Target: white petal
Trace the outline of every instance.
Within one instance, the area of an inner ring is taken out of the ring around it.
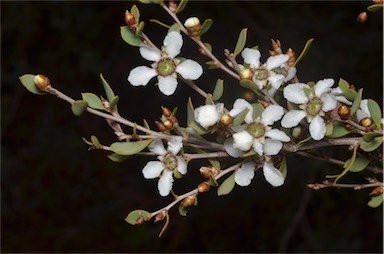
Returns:
[[[131,70],[130,74],[129,72],[128,81],[134,86],[146,86],[151,79],[155,76],[157,75],[157,74],[156,70],[145,66],[140,66]]]
[[[288,55],[284,54],[279,54],[281,55],[271,56],[268,58],[266,63],[268,71],[269,70],[271,70],[275,68],[279,67],[284,64],[284,63],[288,61],[289,57]]]
[[[361,101],[360,106],[361,110],[362,110],[369,116],[367,117],[371,117],[371,116],[368,106],[368,100],[366,99],[362,100]]]
[[[219,118],[219,115],[217,111],[217,107],[214,105],[203,105],[205,106],[201,106],[195,109],[194,114],[195,119],[197,123],[199,123],[202,127],[207,128],[208,128],[214,125],[218,122]]]
[[[166,150],[161,139],[155,139],[148,147],[149,150],[157,155],[162,155],[166,154],[167,151]]]
[[[309,129],[311,137],[315,140],[320,140],[324,138],[326,131],[326,127],[323,118],[318,115],[312,119],[312,120],[310,124]]]
[[[281,125],[285,128],[289,128],[297,126],[303,118],[307,115],[305,111],[301,110],[291,110],[285,114],[281,121]]]
[[[351,103],[350,101],[345,98],[347,97],[341,96],[335,96],[336,98],[336,100],[340,101],[340,102],[345,104],[348,105],[352,105],[352,101]]]
[[[161,57],[161,52],[155,49],[151,48],[147,46],[140,46],[139,51],[142,57],[147,60],[154,62],[157,62]]]
[[[356,117],[359,123],[363,118],[370,117],[370,116],[363,111],[364,110],[358,109],[356,113]]]
[[[238,99],[234,102],[233,107],[233,109],[228,113],[233,117],[234,117],[247,108],[249,109],[249,111],[245,118],[245,122],[249,123],[253,121],[253,116],[252,118],[253,112],[253,108],[251,104],[245,100],[243,99]]]
[[[263,155],[263,145],[258,139],[254,139],[253,144],[253,148],[256,153],[261,156]]]
[[[334,80],[332,79],[324,79],[317,82],[314,87],[315,93],[315,94],[317,97],[321,97],[324,93],[330,91],[330,89],[333,85],[334,84]]]
[[[181,75],[184,79],[195,80],[199,78],[202,74],[203,73],[203,69],[201,65],[198,63],[196,61],[187,59],[188,60],[186,60],[182,62],[178,65],[177,66],[175,71]]]
[[[294,83],[296,84],[291,84],[285,87],[283,92],[284,94],[284,96],[287,100],[296,104],[303,104],[308,101],[308,99],[305,94],[303,88],[307,86],[306,84],[298,83]]]
[[[173,32],[168,33],[163,42],[164,47],[167,54],[170,58],[173,58],[179,54],[182,46],[183,44],[183,40],[181,34],[178,32],[173,31]]]
[[[225,150],[230,156],[234,158],[238,158],[244,154],[244,152],[236,148],[234,148],[233,143],[233,139],[232,137],[225,140],[224,145]]]
[[[286,82],[290,81],[296,74],[297,73],[297,69],[294,67],[290,67],[288,71],[288,73],[284,80]]]
[[[271,129],[266,132],[265,136],[273,139],[278,140],[285,142],[289,142],[290,140],[289,136],[287,134],[280,130],[276,129]]]
[[[159,86],[160,91],[165,95],[169,96],[173,94],[174,93],[176,89],[178,84],[177,79],[172,76],[158,76]]]
[[[158,182],[158,189],[161,196],[168,196],[172,188],[173,182],[173,173],[172,171],[164,170],[162,175]]]
[[[149,179],[151,179],[159,177],[164,168],[162,162],[158,161],[149,161],[145,166],[142,171],[144,178]]]
[[[177,163],[177,169],[182,175],[186,174],[187,170],[187,164],[185,160],[180,156],[176,156],[177,161],[178,165]]]
[[[337,101],[334,95],[333,95],[329,93],[325,93],[321,98],[323,105],[322,110],[325,112],[331,111],[337,107]]]
[[[259,60],[260,60],[261,55],[259,51],[259,50],[249,48],[245,48],[241,53],[241,55],[243,58],[245,63],[246,63],[250,64],[250,67],[253,68],[258,68],[260,64]]]
[[[281,172],[272,165],[266,162],[265,161],[263,168],[263,173],[265,178],[267,182],[269,182],[272,186],[277,187],[281,186],[284,182],[284,178]]]
[[[267,79],[271,84],[273,88],[278,89],[279,89],[284,80],[284,76],[280,74],[275,74],[277,75],[273,75],[267,78]]]
[[[262,114],[261,119],[261,120],[265,125],[269,126],[273,124],[275,122],[281,119],[284,114],[284,110],[281,106],[275,105],[271,105],[267,107],[266,107]]]
[[[253,139],[254,139],[252,135],[246,131],[244,131],[237,133],[233,134],[233,138],[234,142],[233,147],[236,148],[240,149],[242,151],[247,151],[251,148],[253,143]]]
[[[269,139],[265,139],[264,146],[264,154],[268,156],[277,155],[280,151],[281,150],[283,145],[281,141],[277,140]]]
[[[168,151],[170,151],[173,155],[177,155],[183,146],[182,139],[182,137],[178,136],[173,138],[167,143],[168,147]]]
[[[240,186],[248,186],[253,178],[255,173],[254,171],[255,167],[255,163],[251,162],[249,162],[244,164],[236,171],[235,176],[235,182]]]

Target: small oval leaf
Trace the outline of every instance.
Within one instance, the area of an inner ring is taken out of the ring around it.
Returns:
[[[150,219],[151,217],[150,213],[144,210],[135,210],[131,212],[130,212],[126,218],[125,217],[125,221],[132,225],[136,225],[139,219],[142,218],[146,221]]]
[[[351,172],[359,172],[365,169],[368,165],[370,161],[369,159],[362,157],[358,157],[360,158],[356,158],[354,163],[350,169],[348,170]],[[351,160],[352,159],[348,159],[344,164],[344,168],[346,168],[350,166]]]
[[[243,28],[240,33],[238,37],[237,43],[236,44],[234,52],[234,57],[236,57],[244,48],[246,42],[247,36],[247,32],[248,28]]]
[[[218,79],[216,83],[215,88],[213,94],[213,100],[217,101],[218,100],[222,97],[224,89],[223,81],[222,79]]]
[[[361,142],[360,147],[363,151],[370,152],[376,150],[383,142],[383,138],[384,137],[380,136],[373,139],[369,142],[368,142],[364,140]]]
[[[114,92],[113,91],[108,83],[104,78],[102,74],[100,72],[100,78],[102,82],[102,84],[104,88],[108,101],[111,102],[112,100],[115,96]]]
[[[370,142],[371,141],[375,138],[383,135],[381,133],[373,132],[366,132],[363,137],[363,138],[366,142]]]
[[[102,149],[103,147],[100,143],[97,137],[93,135],[92,134],[91,139],[92,143],[95,148],[98,149]]]
[[[246,108],[237,115],[234,117],[233,122],[233,126],[238,126],[242,124],[245,118],[249,111],[249,110],[250,109]]]
[[[168,34],[169,33],[173,31],[180,32],[180,28],[179,24],[176,23],[171,26],[170,27],[168,30]]]
[[[384,5],[382,4],[374,4],[367,7],[367,9],[368,11],[373,12],[380,10],[382,10]]]
[[[88,105],[88,103],[86,101],[82,100],[76,100],[78,101],[74,101],[71,106],[71,109],[74,115],[79,116],[87,109]]]
[[[372,197],[370,201],[368,202],[368,206],[373,207],[371,208],[376,208],[382,204],[383,202],[383,193],[377,196]]]
[[[259,103],[254,103],[252,104],[251,104],[253,108],[253,119],[256,119],[260,117],[260,119],[263,111],[264,111],[264,107]]]
[[[148,140],[137,141],[129,142],[116,142],[112,144],[111,145],[110,147],[112,151],[118,154],[123,155],[133,155],[138,153],[145,149],[153,140],[152,139],[148,139]]]
[[[118,153],[113,153],[107,156],[107,157],[114,162],[122,162],[129,158],[131,156],[116,154]]]
[[[132,32],[128,26],[121,26],[120,29],[120,33],[123,40],[127,43],[132,46],[136,46],[137,47],[144,43],[142,42],[141,37],[139,37],[133,32]]]
[[[192,103],[191,97],[188,98],[187,107],[187,125],[190,126],[190,124],[194,122],[194,107]]]
[[[217,191],[218,196],[226,195],[230,193],[233,189],[235,185],[235,173],[234,173],[226,179],[220,186]]]
[[[197,34],[200,36],[201,36],[207,32],[209,30],[213,23],[212,19],[206,19],[203,23],[201,27],[201,29],[199,33]]]
[[[355,114],[355,113],[360,106],[360,104],[361,102],[363,89],[361,87],[358,92],[354,99],[353,103],[350,109],[350,113],[351,115]]]
[[[119,98],[120,97],[116,96],[110,101],[110,110],[114,112],[115,112],[119,111],[117,109],[117,104],[119,100]]]
[[[334,138],[339,138],[344,136],[350,133],[350,132],[351,131],[346,128],[344,123],[336,121],[333,121],[333,132],[327,137]]]
[[[376,126],[380,127],[381,125],[382,114],[381,109],[378,103],[375,101],[371,99],[369,99],[368,102],[368,108],[371,115],[372,119],[376,125]]]
[[[30,74],[24,74],[24,75],[19,77],[20,80],[24,87],[29,91],[37,95],[45,95],[46,93],[40,91],[36,86],[34,82],[34,79],[36,75]]]
[[[180,3],[179,2],[176,10],[175,13],[179,13],[184,10],[184,9],[186,6],[188,2],[188,0],[181,0]]]
[[[338,84],[339,88],[343,91],[344,94],[350,87],[349,83],[345,80],[341,78],[340,77]]]
[[[104,106],[102,102],[99,97],[92,93],[82,93],[82,99],[87,102],[89,107],[96,109],[103,110],[105,110]]]
[[[130,13],[134,16],[136,23],[139,23],[140,17],[140,13],[138,7],[135,5],[133,5],[130,11]]]

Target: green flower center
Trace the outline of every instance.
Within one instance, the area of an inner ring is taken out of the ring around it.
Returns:
[[[168,58],[163,58],[165,59],[161,59],[157,64],[157,70],[158,74],[162,75],[163,76],[168,76],[175,72],[176,66],[173,60]]]
[[[255,78],[258,80],[263,80],[267,79],[269,75],[268,70],[263,68],[260,68],[256,70],[255,74]]]
[[[259,123],[252,123],[248,125],[247,130],[253,137],[258,138],[263,137],[265,134],[265,126],[263,124]]]
[[[173,171],[177,166],[177,160],[175,156],[170,153],[167,153],[163,158],[163,160],[162,161],[164,166],[166,170]]]
[[[314,116],[318,115],[321,111],[322,109],[323,103],[320,98],[316,97],[314,97],[308,101],[306,106],[306,110],[309,115]]]

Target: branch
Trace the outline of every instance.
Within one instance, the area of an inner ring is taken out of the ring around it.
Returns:
[[[378,181],[373,183],[365,184],[343,184],[335,183],[327,181],[324,181],[324,182],[320,184],[321,183],[308,184],[307,186],[312,189],[317,190],[325,188],[333,187],[338,188],[351,188],[355,190],[361,190],[366,188],[379,187],[384,187],[383,183]]]
[[[361,137],[351,137],[347,138],[329,139],[324,139],[320,141],[307,144],[297,145],[299,144],[284,144],[284,149],[285,151],[294,153],[300,151],[315,149],[324,147],[333,146],[344,146],[342,145],[349,146],[357,146],[362,142],[363,138]]]

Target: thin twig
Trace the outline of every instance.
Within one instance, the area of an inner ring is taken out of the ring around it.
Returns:
[[[352,146],[357,146],[363,141],[362,137],[351,137],[347,138],[329,139],[324,139],[318,142],[309,143],[301,144],[302,145],[288,143],[284,145],[284,150],[288,152],[295,152],[308,150],[331,146],[345,146],[343,145]]]
[[[317,190],[325,188],[333,187],[338,188],[351,188],[355,190],[361,190],[366,188],[379,187],[384,187],[383,183],[378,181],[373,183],[363,184],[343,184],[335,183],[328,181],[324,181],[323,183],[319,183],[309,184],[307,186],[312,189]]]

